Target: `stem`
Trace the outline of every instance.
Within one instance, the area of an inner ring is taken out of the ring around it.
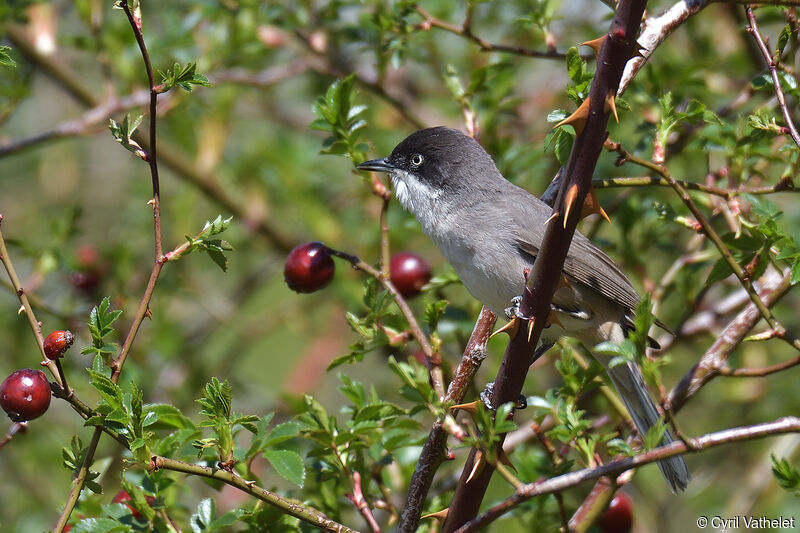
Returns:
[[[574,193],[572,200],[574,206],[582,206],[591,185],[591,179],[605,141],[610,110],[607,102],[616,95],[625,64],[633,55],[639,28],[647,0],[621,0],[598,56],[597,67],[588,98],[576,113],[581,113],[576,137],[564,171],[561,186],[554,205],[554,213],[566,213],[567,192]],[[546,226],[540,250],[524,288],[519,308],[521,314],[526,317],[509,343],[494,382],[491,406],[496,407],[507,402],[516,402],[521,391],[539,340],[551,310],[550,305],[557,287],[562,277],[563,266],[578,222],[580,207],[571,210],[566,218],[562,216]],[[471,520],[477,515],[494,470],[488,463],[478,475],[472,476],[477,454],[473,448],[464,467],[443,528],[443,533],[451,533]],[[503,434],[497,446],[502,446]]]
[[[389,292],[393,295],[396,304],[408,322],[412,334],[424,353],[428,362],[434,389],[440,399],[444,398],[443,376],[440,366],[442,356],[438,353],[434,353],[429,341],[419,325],[413,313],[405,300],[389,279],[384,277],[381,272],[365,262],[357,256],[326,247],[328,253],[346,260],[352,264],[354,268],[365,272],[374,278]]]
[[[762,195],[785,191],[792,192],[800,192],[789,179],[783,178],[774,186],[731,189],[707,185],[695,182],[676,180],[681,186],[687,189],[700,191],[708,194],[722,197],[728,200],[743,194]],[[620,187],[655,186],[672,187],[668,179],[661,177],[645,176],[641,177],[623,177],[592,180],[592,186],[597,189]]]
[[[7,272],[13,288],[19,299],[32,331],[46,366],[57,381],[58,384],[63,390],[64,386],[59,371],[54,362],[48,359],[45,355],[43,344],[43,337],[41,331],[41,324],[36,318],[27,296],[22,286],[8,254],[7,248],[2,233],[3,214],[0,214],[0,262],[2,262]]]
[[[356,531],[332,520],[319,511],[305,506],[299,501],[287,499],[275,493],[262,488],[234,473],[224,470],[188,463],[160,456],[153,456],[147,470],[152,471],[163,469],[219,480],[280,509],[287,514],[326,531],[338,533],[357,533]]]
[[[778,103],[785,122],[791,137],[795,144],[800,148],[800,137],[787,107],[777,70],[777,64],[759,31],[755,16],[751,5],[746,5],[745,8],[749,23],[747,30],[754,37],[770,71]]]
[[[619,153],[625,160],[649,169],[663,177],[669,183],[698,222],[703,232],[712,242],[736,276],[761,315],[771,328],[776,331],[778,336],[796,349],[800,350],[800,340],[793,334],[789,332],[779,323],[770,310],[760,298],[750,278],[738,263],[719,235],[694,202],[686,190],[669,172],[665,166],[647,160],[634,155],[623,148],[619,142],[606,141],[605,145],[606,149]]]
[[[587,481],[607,476],[614,477],[625,471],[676,455],[696,452],[724,444],[756,439],[780,434],[800,432],[800,417],[785,417],[774,421],[746,427],[733,428],[709,434],[695,439],[696,449],[689,448],[684,442],[676,441],[636,456],[615,461],[593,469],[583,469],[542,481],[524,485],[511,497],[492,507],[480,516],[458,529],[456,533],[467,533],[479,530],[522,503],[536,496],[562,491]]]
[[[444,428],[442,419],[438,419],[434,423],[422,450],[409,484],[406,504],[402,512],[398,533],[412,533],[417,530],[422,510],[435,474],[444,459],[447,437],[447,432]],[[481,310],[470,338],[465,348],[460,362],[450,383],[445,399],[447,403],[460,403],[481,364],[487,355],[487,344],[497,317],[485,305]]]

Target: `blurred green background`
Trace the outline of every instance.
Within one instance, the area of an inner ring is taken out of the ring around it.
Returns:
[[[425,31],[404,3],[275,1],[144,2],[144,36],[156,69],[193,61],[215,86],[188,93],[176,89],[161,99],[160,147],[187,166],[182,170],[161,161],[162,214],[165,249],[172,249],[219,214],[235,218],[225,238],[235,247],[227,274],[198,254],[166,266],[121,381],[141,384],[146,402],[171,402],[193,415],[202,386],[212,375],[232,382],[235,411],[262,414],[276,409],[290,417],[293,398],[312,393],[334,413],[342,403],[337,376],[324,367],[357,339],[344,320],[344,312],[360,310],[363,278],[340,261],[334,282],[323,292],[300,296],[287,289],[281,272],[287,251],[300,241],[317,240],[372,262],[378,260],[380,203],[346,158],[318,154],[326,134],[309,130],[313,103],[337,77],[357,72],[357,103],[367,105],[364,139],[378,158],[418,127],[444,124],[464,129],[461,108],[446,85],[447,72],[465,86],[482,76],[469,97],[480,126],[481,140],[508,178],[538,195],[560,165],[544,147],[552,109],[575,109],[564,93],[569,80],[564,60],[485,52],[464,38],[436,28]],[[16,150],[7,147],[89,115],[65,86],[70,79],[99,102],[136,93],[147,86],[141,59],[124,14],[103,1],[8,2],[0,8],[0,34],[18,65],[0,70],[0,210],[9,251],[45,331],[70,328],[78,337],[64,364],[71,384],[82,398],[95,399],[82,369],[91,362],[77,352],[91,341],[84,323],[91,307],[107,294],[123,313],[121,330],[125,331],[140,299],[152,264],[152,218],[148,167],[119,146],[106,129],[107,119],[79,125],[78,132]],[[667,91],[680,106],[693,98],[718,111],[731,103],[765,67],[744,27],[741,8],[716,3],[683,25],[655,54],[623,98],[619,125],[610,125],[612,138],[649,157],[660,98]],[[635,504],[636,531],[687,531],[700,515],[799,516],[796,497],[782,491],[770,474],[769,453],[795,459],[798,437],[789,435],[718,448],[687,458],[694,480],[685,494],[671,496],[655,467],[644,468],[626,489]],[[51,528],[70,488],[69,473],[61,467],[61,449],[77,431],[86,440],[90,432],[64,402],[54,400],[49,412],[0,451],[0,530],[26,532]],[[654,288],[694,233],[658,216],[655,201],[687,214],[674,192],[653,187],[598,191],[613,220],[611,226],[587,219],[582,227],[621,264],[640,290]],[[725,167],[736,180],[774,183],[785,171],[790,156],[771,140],[725,144],[746,137],[746,115],[761,107],[774,113],[771,91],[751,93],[725,117],[725,125],[687,133],[687,147],[666,162],[675,178],[700,182]],[[476,2],[473,31],[487,40],[544,50],[548,35],[560,51],[606,32],[611,10],[601,2]],[[800,403],[795,368],[764,379],[717,379],[700,392],[678,416],[689,436],[798,413]],[[0,375],[39,364],[36,346],[15,294],[0,290]],[[715,256],[713,250],[704,261],[685,266],[667,289],[657,315],[670,326],[677,325],[703,286]],[[454,366],[480,307],[456,284],[443,290],[451,303],[442,326],[446,364]],[[450,269],[410,216],[393,202],[389,212],[392,251],[412,250],[425,256],[439,275]],[[663,381],[669,390],[699,358],[726,322],[722,316],[707,330],[683,336],[670,348]],[[357,364],[339,369],[397,400],[396,385],[385,366],[386,351],[376,351]],[[774,340],[739,347],[731,365],[758,368],[796,356],[787,344]],[[117,490],[120,448],[103,438],[97,460],[110,459],[104,485],[108,500]],[[436,17],[459,27],[466,8],[461,2],[432,1],[419,4]],[[540,364],[528,379],[524,392],[538,396],[561,379],[550,364]],[[789,193],[769,198],[785,211],[782,228],[797,228],[800,218],[795,197]],[[595,177],[641,175],[639,168],[614,166],[615,155],[603,153]],[[798,331],[797,296],[791,293],[775,310],[787,329]],[[491,381],[503,352],[504,338],[496,338],[477,382]],[[728,279],[708,290],[698,310],[709,309],[738,287]],[[176,493],[174,505],[193,509],[202,494],[214,492],[189,479],[186,502]],[[764,32],[779,32],[782,17],[778,9],[758,11]],[[242,496],[227,489],[216,497],[222,509],[241,504]],[[492,529],[530,530],[523,519],[497,522]],[[496,501],[510,491],[497,479],[486,501]],[[580,502],[588,486],[566,495],[573,506]],[[21,37],[35,43],[36,51],[25,54],[18,44]],[[650,13],[659,13],[671,3],[651,2]],[[720,207],[697,195],[708,214]],[[602,400],[589,400],[587,408],[603,411]],[[724,213],[713,218],[721,231],[726,228]],[[460,471],[457,460],[441,473]],[[401,359],[414,348],[393,351]],[[363,528],[357,514],[349,522]],[[421,313],[422,299],[411,304]]]

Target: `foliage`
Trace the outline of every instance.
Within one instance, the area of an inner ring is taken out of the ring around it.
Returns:
[[[50,0],[0,4],[0,27],[7,36],[0,48],[0,207],[3,236],[24,291],[4,282],[0,302],[3,372],[36,365],[37,347],[20,307],[19,294],[28,296],[42,332],[71,328],[78,345],[59,362],[74,395],[58,390],[49,412],[1,446],[0,469],[9,480],[1,489],[3,531],[51,530],[77,479],[84,486],[70,515],[71,531],[306,531],[312,528],[299,510],[313,510],[355,529],[366,530],[359,494],[385,531],[395,526],[433,423],[447,428],[447,452],[426,498],[425,513],[448,507],[468,448],[475,448],[513,484],[534,482],[655,449],[671,423],[669,416],[643,436],[631,430],[617,396],[591,352],[611,357],[611,365],[638,363],[657,403],[665,401],[750,299],[731,270],[730,257],[759,292],[768,274],[785,271],[789,285],[773,312],[787,336],[762,324],[710,373],[765,368],[796,358],[790,337],[800,329],[795,286],[800,280],[800,242],[794,184],[800,157],[776,99],[773,78],[726,10],[740,7],[711,4],[659,46],[616,104],[620,123],[609,122],[609,137],[650,167],[608,151],[601,154],[594,178],[660,177],[653,166],[690,185],[687,195],[709,223],[705,228],[680,195],[664,186],[594,187],[613,224],[587,219],[579,227],[616,261],[642,296],[625,341],[584,347],[565,338],[533,367],[526,381],[527,409],[477,407],[452,419],[452,401],[440,397],[431,367],[440,358],[446,392],[480,308],[413,220],[389,195],[390,183],[353,168],[371,157],[382,157],[415,128],[443,123],[475,133],[507,178],[538,195],[568,158],[577,132],[559,123],[587,98],[597,66],[584,42],[608,31],[609,6],[599,1],[577,14],[566,2],[268,2],[130,3],[148,49],[158,102],[157,150],[150,141],[150,103],[142,54],[125,13],[104,2]],[[671,496],[653,466],[640,468],[631,482],[639,530],[657,529],[649,516],[670,516],[669,530],[681,530],[700,515],[724,515],[729,499],[755,501],[754,513],[771,517],[791,514],[800,488],[796,455],[765,440],[686,455],[698,483],[689,495]],[[796,414],[799,396],[791,368],[762,378],[717,379],[674,416],[690,437]],[[288,249],[308,239],[357,255],[378,272],[341,268],[324,292],[300,296],[287,289],[279,272]],[[791,11],[773,5],[756,11],[790,112],[797,108],[797,23]],[[490,530],[558,530],[591,493],[589,483],[527,501]],[[385,255],[411,248],[431,260],[435,276],[405,311],[386,286]],[[470,402],[495,374],[506,345],[499,335],[463,399]],[[771,465],[774,481],[765,489],[741,485],[742,473]],[[492,483],[484,502],[498,501],[514,493],[505,483]],[[516,437],[514,450],[501,454],[496,446],[508,431]],[[152,256],[155,219],[161,224],[160,254]],[[422,356],[416,333],[432,347],[432,358]],[[195,258],[194,252],[205,252],[222,272]],[[131,496],[124,504],[110,501],[122,489]],[[651,18],[672,4],[648,5]],[[707,236],[715,230],[728,257]],[[678,335],[674,340],[658,328],[662,322]],[[36,46],[24,47],[27,35],[37,35]],[[160,179],[148,174],[157,162]],[[650,351],[653,339],[665,352]]]

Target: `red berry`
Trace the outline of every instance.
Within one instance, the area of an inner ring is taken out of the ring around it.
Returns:
[[[286,260],[284,272],[285,280],[289,288],[299,293],[311,293],[323,288],[332,280],[335,270],[335,264],[325,245],[319,242],[310,242],[295,247],[289,254]]]
[[[5,379],[0,386],[0,405],[12,421],[19,422],[35,419],[47,411],[51,398],[51,392],[50,385],[44,373],[39,370],[23,369],[14,372]]]
[[[425,259],[418,255],[410,252],[402,252],[394,255],[390,261],[390,278],[393,284],[404,298],[409,298],[420,294],[422,287],[430,281],[431,277],[430,267]]]
[[[603,533],[628,533],[631,531],[633,522],[631,501],[626,494],[622,492],[618,492],[612,500],[608,508],[601,517],[598,524]]]
[[[124,490],[119,491],[112,500],[112,503],[123,503],[130,509],[131,513],[134,518],[139,518],[142,516],[140,512],[127,502],[133,499],[128,492]],[[148,505],[152,506],[156,499],[153,496],[145,495],[145,499]]]
[[[74,341],[74,335],[69,331],[56,330],[52,332],[44,339],[43,344],[45,354],[48,359],[54,360],[62,356],[65,351],[71,346]]]

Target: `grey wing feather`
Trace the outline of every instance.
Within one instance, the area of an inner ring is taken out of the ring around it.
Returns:
[[[626,276],[611,258],[581,233],[575,232],[563,269],[568,278],[594,289],[610,300],[629,310],[634,310],[639,301],[639,296]],[[523,205],[510,206],[507,212],[514,213],[515,218],[513,226],[516,230],[515,240],[519,250],[533,257],[537,256],[545,230],[544,224],[552,209],[532,195],[528,195],[529,202],[524,202]]]

